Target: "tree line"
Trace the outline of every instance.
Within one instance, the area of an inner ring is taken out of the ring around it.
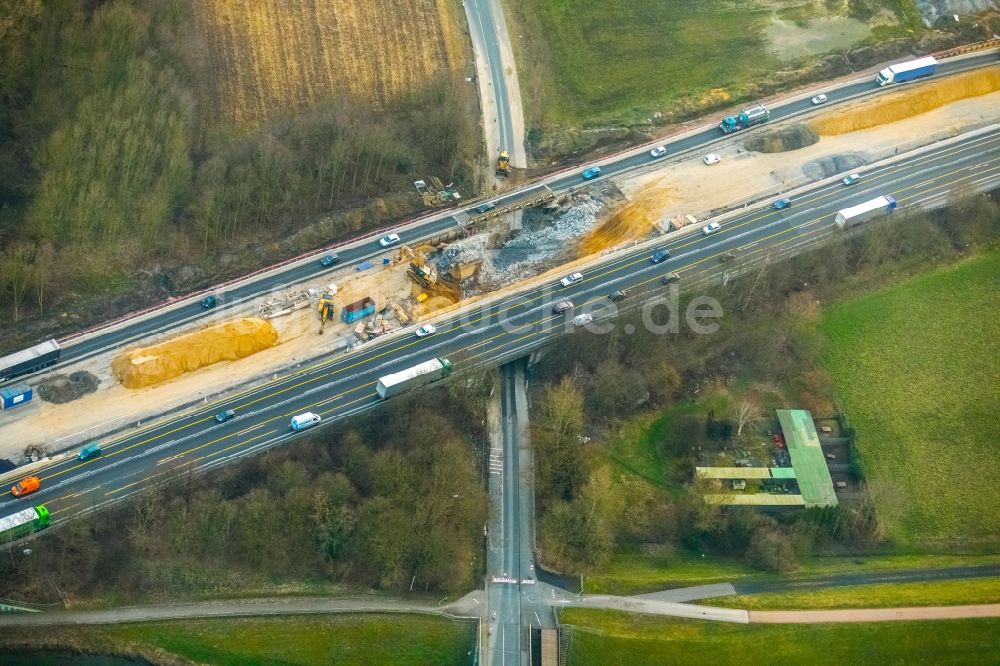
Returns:
[[[73,0],[27,1],[0,5],[0,227],[3,269],[0,273],[0,305],[15,321],[31,314],[44,314],[51,303],[75,290],[100,290],[114,274],[129,282],[137,269],[208,262],[232,244],[253,245],[288,236],[326,212],[356,205],[388,193],[410,192],[413,179],[433,175],[474,188],[474,165],[479,145],[471,87],[456,75],[445,73],[380,112],[344,93],[302,112],[274,118],[257,128],[214,124],[199,104],[196,34],[190,15],[173,4],[152,1],[80,3]],[[333,230],[335,234],[356,233],[360,226],[380,223],[380,218],[418,209],[422,202],[411,192],[404,210],[398,206]]]
[[[151,595],[209,593],[236,579],[294,584],[312,581],[398,592],[445,592],[473,587],[482,571],[482,528],[486,521],[486,494],[476,442],[482,442],[483,395],[474,391],[456,400],[449,416],[434,408],[450,394],[443,387],[369,417],[207,474],[184,474],[170,486],[138,497],[130,504],[66,524],[41,535],[30,544],[30,556],[17,549],[0,560],[0,573],[6,598],[73,602],[112,597],[136,599]]]
[[[723,305],[719,331],[707,336],[685,331],[669,335],[650,334],[637,316],[624,315],[609,336],[578,331],[546,349],[536,370],[540,387],[532,401],[532,437],[538,469],[539,545],[541,561],[563,572],[585,572],[605,565],[619,547],[636,544],[668,551],[678,550],[734,556],[763,571],[788,571],[817,546],[850,544],[863,549],[877,544],[885,535],[869,497],[849,505],[776,515],[706,503],[702,498],[708,487],[693,477],[697,449],[715,439],[738,442],[765,412],[759,396],[738,387],[757,383],[770,386],[818,415],[830,415],[834,405],[833,384],[817,361],[824,344],[815,327],[821,302],[939,263],[952,261],[977,248],[994,246],[1000,234],[1000,206],[993,195],[960,195],[948,209],[901,217],[783,261],[761,265],[726,286],[707,290]],[[674,416],[668,433],[651,432],[649,444],[663,464],[663,476],[648,479],[616,461],[613,445],[619,425],[659,415],[679,401],[695,407],[712,384],[732,384],[741,395],[724,413],[681,412]],[[850,467],[861,482],[864,468],[854,457]],[[634,333],[624,334],[628,322]]]

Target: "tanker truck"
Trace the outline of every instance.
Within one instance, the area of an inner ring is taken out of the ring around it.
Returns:
[[[726,134],[764,123],[768,121],[770,113],[768,109],[762,105],[757,105],[742,111],[736,116],[725,117],[719,126],[721,131]]]

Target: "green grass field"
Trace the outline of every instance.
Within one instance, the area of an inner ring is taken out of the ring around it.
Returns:
[[[860,573],[914,569],[929,569],[1000,564],[1000,555],[968,556],[935,555],[892,555],[837,557],[818,557],[800,562],[799,569],[793,574],[776,575],[762,573],[751,568],[741,561],[718,557],[701,557],[683,552],[655,556],[633,549],[624,548],[617,553],[608,565],[584,577],[585,592],[627,595],[676,588],[724,582],[787,580]],[[726,600],[718,605],[733,606]]]
[[[570,609],[560,613],[560,622],[575,625],[571,638],[568,663],[572,666],[595,666],[663,664],[761,664],[766,663],[833,664],[979,664],[996,663],[997,637],[1000,633],[1000,619],[989,619],[825,625],[743,625],[679,620],[609,611]]]
[[[677,0],[511,0],[508,14],[518,62],[518,72],[528,116],[536,126],[554,127],[607,125],[622,122],[641,122],[668,105],[679,104],[688,109],[704,107],[703,100],[740,101],[748,89],[780,67],[780,61],[768,48],[769,42],[800,44],[802,53],[819,44],[826,49],[841,47],[845,32],[867,36],[867,23],[842,16],[826,16],[821,3],[703,0],[696,2]],[[883,2],[891,10],[899,3]]]
[[[997,417],[1000,412],[1000,253],[994,252],[916,277],[904,283],[830,307],[820,326],[829,343],[823,361],[834,380],[840,405],[853,427],[880,517],[896,542],[950,548],[956,543],[996,545],[1000,536],[1000,461],[997,455]]]
[[[1000,577],[962,580],[909,583],[894,583],[838,587],[817,590],[765,593],[753,595],[736,595],[711,599],[697,602],[715,606],[753,610],[782,609],[826,609],[849,608],[927,606],[1000,603]]]
[[[160,649],[195,662],[224,666],[243,666],[247,664],[267,664],[305,666],[335,664],[414,664],[469,664],[469,653],[474,647],[475,624],[455,622],[421,615],[360,614],[355,615],[304,616],[270,619],[238,618],[61,628],[56,631],[71,645],[91,648],[98,652],[110,645],[142,645]]]

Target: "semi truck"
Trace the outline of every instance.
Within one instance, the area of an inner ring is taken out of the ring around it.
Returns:
[[[53,364],[59,360],[61,351],[60,346],[56,340],[49,340],[31,348],[0,358],[0,382],[33,372]]]
[[[376,307],[374,300],[369,297],[365,298],[345,306],[341,310],[340,318],[343,323],[351,323],[358,320],[375,313]]]
[[[50,523],[49,511],[43,504],[35,507],[26,509],[0,519],[0,542],[8,542],[34,532],[48,527]]]
[[[892,196],[884,195],[855,206],[843,209],[836,214],[835,223],[841,229],[853,227],[878,216],[890,213],[897,208],[897,202]]]
[[[892,65],[880,71],[876,77],[877,84],[881,87],[894,83],[901,83],[932,75],[935,73],[938,63],[934,57],[930,56]]]
[[[446,377],[452,372],[452,364],[448,359],[443,357],[433,359],[399,372],[380,377],[377,383],[376,390],[381,399],[386,399],[416,387],[425,385]]]
[[[760,124],[768,122],[770,113],[768,109],[762,105],[757,105],[742,111],[736,116],[725,117],[719,126],[722,132],[727,134]]]

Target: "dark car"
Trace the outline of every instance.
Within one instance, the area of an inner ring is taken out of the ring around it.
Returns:
[[[789,198],[782,198],[775,201],[772,205],[773,208],[778,210],[785,209],[791,207],[792,203]]]
[[[658,264],[664,261],[670,257],[670,250],[662,249],[657,251],[650,257],[650,261],[654,264]]]
[[[560,314],[568,310],[570,310],[575,306],[571,301],[560,301],[554,305],[552,310],[554,314]]]
[[[217,423],[223,423],[235,417],[236,414],[235,410],[230,409],[218,413],[214,418]]]
[[[608,299],[613,302],[619,302],[625,299],[628,294],[627,290],[619,290],[615,291],[608,295]]]
[[[215,307],[218,303],[217,297],[213,295],[209,295],[201,301],[201,306],[205,309],[210,309]]]
[[[341,261],[337,254],[330,254],[322,257],[320,261],[321,266],[325,267],[329,267],[337,264]]]
[[[495,208],[495,203],[491,202],[486,202],[475,208],[475,213],[486,213]]]
[[[675,273],[670,273],[661,278],[662,284],[667,285],[680,280],[679,274]]]

